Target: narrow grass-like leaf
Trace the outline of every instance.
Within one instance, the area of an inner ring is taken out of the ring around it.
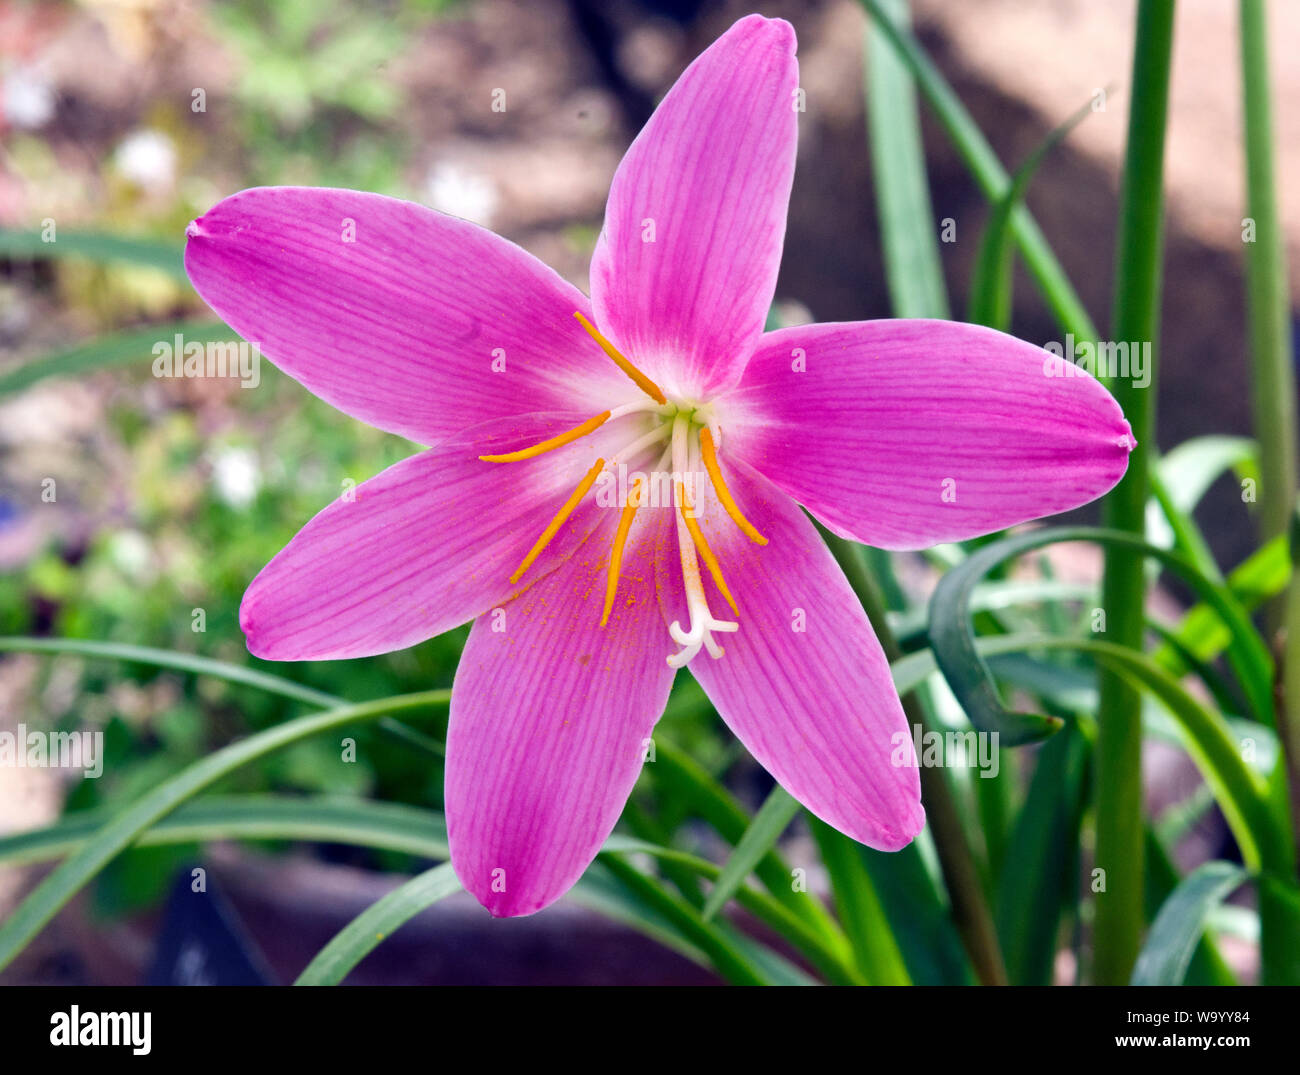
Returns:
[[[444,816],[439,812],[412,806],[355,799],[256,794],[212,797],[189,802],[145,831],[132,846],[162,846],[236,839],[295,840],[342,844],[400,852],[431,859],[446,859],[449,854]],[[765,893],[742,887],[735,896],[741,905],[799,949],[831,981],[837,984],[866,984],[845,961],[846,953],[833,948],[803,919]],[[110,812],[102,809],[64,817],[44,828],[0,837],[0,864],[19,865],[56,860],[77,851],[111,818]],[[602,854],[638,853],[677,863],[705,880],[716,880],[721,870],[716,864],[679,850],[613,834],[606,842]],[[584,877],[574,891],[580,903],[586,891]],[[707,965],[707,959],[692,947],[694,956]],[[685,943],[678,938],[672,946],[680,950]]]
[[[704,921],[697,910],[659,885],[617,856],[609,856],[602,860],[602,865],[626,890],[629,896],[661,918],[687,941],[705,953],[713,965],[733,984],[753,985],[778,984],[767,968],[756,965],[747,946],[737,944],[733,935],[720,924]]]
[[[1245,880],[1247,874],[1241,867],[1227,862],[1214,861],[1203,864],[1181,881],[1163,905],[1152,926],[1136,962],[1130,983],[1135,986],[1178,985],[1182,983],[1211,909],[1220,903]]]
[[[1291,575],[1291,560],[1285,539],[1278,538],[1256,551],[1227,575],[1227,589],[1245,610],[1252,611],[1268,598],[1283,591]],[[1203,661],[1212,660],[1234,640],[1231,631],[1209,604],[1202,602],[1188,609],[1177,629],[1178,645]],[[1154,655],[1157,663],[1176,674],[1186,670],[1175,647],[1163,645]]]
[[[649,768],[657,782],[662,782],[668,794],[684,803],[733,846],[741,840],[749,823],[749,817],[727,790],[715,780],[690,756],[657,733],[655,737],[656,761]],[[846,957],[849,953],[848,943],[842,931],[818,900],[805,891],[796,891],[792,885],[792,870],[773,849],[769,848],[754,866],[753,871],[775,899],[812,924],[830,944],[837,946]]]
[[[949,310],[927,180],[914,78],[884,35],[873,27],[868,29],[866,56],[866,108],[871,159],[886,276],[894,316],[902,318],[949,318]],[[909,25],[908,0],[882,0],[881,6],[899,26]]]
[[[1262,640],[1237,601],[1181,557],[1130,533],[1081,527],[1033,529],[985,546],[943,576],[930,602],[930,636],[935,655],[951,687],[976,728],[998,732],[1003,745],[1017,745],[1045,737],[1060,726],[1059,718],[1012,712],[1004,708],[987,667],[975,650],[973,627],[967,606],[972,592],[994,567],[1026,552],[1063,541],[1091,541],[1110,547],[1125,547],[1140,555],[1153,557],[1184,580],[1230,626],[1233,640],[1229,654],[1257,721],[1272,725],[1272,660]]]
[[[854,949],[856,961],[871,985],[912,985],[904,958],[863,858],[861,845],[814,817],[809,816],[812,830],[831,880],[834,901]]]
[[[892,20],[883,0],[861,0],[876,26],[911,72],[918,86],[987,199],[994,201],[1004,197],[1012,181],[992,148],[955,92],[907,28],[900,26]],[[1026,208],[1021,206],[1012,213],[1012,227],[1025,264],[1047,301],[1063,331],[1083,340],[1094,340],[1100,337],[1087,312],[1043,234]]]
[[[1184,745],[1209,784],[1249,865],[1264,863],[1273,870],[1284,868],[1290,857],[1288,841],[1270,807],[1263,783],[1240,757],[1238,740],[1220,714],[1207,708],[1165,670],[1141,653],[1104,641],[1042,635],[1009,635],[978,638],[974,645],[983,659],[1009,653],[1062,651],[1084,653],[1130,679],[1136,688],[1148,691],[1163,704],[1184,732]],[[922,651],[908,656],[895,664],[895,676],[910,683],[922,681],[938,667],[932,651]]]
[[[166,649],[111,642],[78,639],[40,638],[21,636],[0,636],[0,652],[22,652],[52,654],[64,654],[141,664],[224,680],[321,707],[335,707],[347,704],[345,699],[306,687],[286,678],[229,662]]]
[[[1148,826],[1145,831],[1146,859],[1148,868],[1144,893],[1144,907],[1147,919],[1154,921],[1160,909],[1182,879],[1170,856],[1166,845],[1152,827]],[[1232,986],[1240,984],[1224,959],[1213,936],[1205,931],[1197,943],[1184,982],[1188,986]],[[1253,941],[1258,944],[1258,919],[1256,918],[1256,931]],[[1227,908],[1220,904],[1220,913]]]
[[[1243,475],[1256,470],[1256,448],[1250,439],[1221,436],[1196,437],[1177,446],[1156,463],[1150,476],[1153,497],[1146,507],[1146,537],[1154,544],[1178,550],[1204,573],[1217,580],[1220,572],[1202,532],[1193,518],[1193,512],[1214,481],[1230,468]]]
[[[1003,195],[993,201],[972,275],[967,320],[1003,331],[1009,329],[1012,307],[1013,234],[1012,227],[1014,213],[1023,201],[1031,181],[1045,158],[1093,109],[1090,101],[1049,133],[1020,166]]]
[[[42,230],[22,231],[0,229],[0,257],[40,260],[69,258],[81,258],[100,263],[122,262],[158,270],[183,283],[189,282],[184,267],[182,248],[173,242],[108,234],[65,232],[60,236],[56,231],[54,241],[47,241]]]
[[[922,797],[927,807],[927,828],[952,908],[952,918],[979,981],[990,986],[1006,984],[1006,977],[992,916],[959,806],[944,770],[922,765],[919,770]],[[817,523],[819,531],[875,629],[883,652],[891,665],[904,656],[888,625],[888,611],[881,588],[866,569],[862,546],[833,534]],[[908,726],[925,734],[933,719],[923,690],[901,699]]]
[[[444,863],[410,879],[363,911],[326,944],[302,972],[294,984],[300,986],[337,985],[376,947],[413,917],[462,888],[450,863]]]
[[[721,874],[709,894],[701,911],[702,918],[707,922],[725,905],[767,852],[774,847],[777,840],[800,810],[800,803],[777,784],[754,816],[726,862]]]
[[[220,322],[207,320],[176,322],[129,330],[99,338],[67,350],[51,353],[0,373],[0,397],[20,391],[47,377],[79,375],[100,369],[138,364],[143,370],[151,368],[153,347],[160,342],[171,343],[176,335],[182,335],[186,344],[239,340],[238,334]]]
[[[995,915],[1010,981],[1018,985],[1051,985],[1059,929],[1065,909],[1075,901],[1080,827],[1088,794],[1090,744],[1082,729],[1073,723],[1040,748],[1025,803],[1018,814],[1008,840],[1004,867],[996,882]]]
[[[13,636],[0,636],[0,652],[23,652],[73,655],[135,663],[219,679],[324,708],[330,708],[348,704],[346,699],[307,687],[286,678],[233,663],[165,649],[91,640]],[[377,726],[390,735],[435,756],[444,756],[445,750],[442,743],[390,717],[382,717]]]
[[[214,796],[187,803],[143,831],[132,846],[154,846],[225,839],[298,840],[379,848],[430,858],[445,858],[448,854],[445,820],[440,812],[404,805],[363,800],[259,794],[232,796]],[[111,812],[101,809],[67,815],[45,828],[0,836],[0,863],[19,865],[61,858],[79,849],[111,820]]]
[[[92,838],[40,883],[0,927],[0,969],[4,968],[89,880],[156,822],[202,790],[247,763],[303,739],[346,725],[375,719],[386,714],[445,705],[449,700],[451,691],[437,690],[392,697],[337,708],[281,724],[239,741],[198,760],[113,817]]]
[[[1258,463],[1258,447],[1250,438],[1221,435],[1205,435],[1184,441],[1163,455],[1156,465],[1156,470],[1169,488],[1173,503],[1184,513],[1192,513],[1215,481],[1229,470],[1236,471],[1245,476],[1256,471]]]

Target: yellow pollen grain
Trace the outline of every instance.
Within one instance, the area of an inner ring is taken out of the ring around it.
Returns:
[[[598,459],[583,478],[574,492],[563,505],[530,550],[514,573],[510,577],[510,583],[516,583],[554,537],[561,527],[593,485],[605,463],[604,459]]]
[[[619,576],[624,549],[628,534],[641,500],[641,494],[644,483],[643,479],[638,478],[622,511],[614,540],[609,566],[603,613],[599,624],[603,627],[607,625],[616,595]]]
[[[710,430],[706,427],[701,429],[700,436],[703,463],[709,476],[721,506],[743,532],[753,541],[761,546],[765,546],[769,542],[747,519],[736,504],[725,482],[718,463],[715,447]]]
[[[574,316],[605,352],[626,375],[644,392],[661,405],[666,404],[667,399],[660,387],[643,373],[615,348],[612,343],[601,334],[591,322],[578,311],[574,311]]]
[[[611,412],[607,410],[594,416],[575,428],[526,448],[514,452],[496,455],[483,455],[478,458],[483,461],[498,463],[513,462],[532,458],[564,446],[593,432],[611,417]]]
[[[701,557],[704,561],[717,587],[735,614],[739,616],[739,611],[722,574],[719,562],[709,546],[693,515],[693,509],[686,502],[683,485],[680,480],[676,480],[677,498],[681,516]]]

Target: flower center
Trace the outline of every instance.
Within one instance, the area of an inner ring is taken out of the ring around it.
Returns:
[[[725,653],[713,635],[738,631],[738,622],[718,619],[711,613],[698,562],[702,559],[720,593],[737,616],[739,612],[715,556],[699,526],[695,492],[706,473],[723,509],[749,539],[763,546],[768,542],[743,515],[726,486],[717,457],[723,434],[710,403],[668,399],[660,388],[613,346],[579,311],[573,314],[613,362],[650,398],[650,402],[637,402],[603,411],[568,431],[513,453],[479,456],[484,462],[507,463],[528,459],[565,446],[592,433],[609,422],[630,418],[644,427],[645,416],[651,418],[651,426],[610,457],[596,460],[510,577],[512,584],[519,581],[604,473],[612,473],[667,440],[651,478],[638,477],[623,501],[611,552],[601,626],[608,624],[616,596],[624,549],[637,511],[653,500],[664,477],[669,478],[668,505],[674,510],[682,577],[688,612],[688,628],[675,621],[667,629],[681,649],[666,658],[670,667],[683,667],[704,648],[715,659]],[[671,469],[666,476],[663,469],[671,462]]]

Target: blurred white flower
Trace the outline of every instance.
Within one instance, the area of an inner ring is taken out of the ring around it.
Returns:
[[[490,226],[500,200],[496,184],[488,176],[470,171],[455,163],[441,161],[432,166],[426,179],[425,196],[427,204],[432,208],[486,227]]]
[[[252,502],[261,486],[260,470],[256,456],[251,450],[244,448],[228,448],[221,451],[213,460],[213,476],[217,497],[233,508],[245,508]]]
[[[131,133],[118,146],[115,155],[115,167],[128,180],[148,190],[167,190],[175,183],[177,164],[177,153],[173,142],[165,133],[145,128]]]
[[[26,129],[36,129],[45,125],[54,115],[56,103],[55,92],[48,81],[33,68],[19,67],[5,74],[0,101],[0,113],[14,127]]]
[[[108,553],[110,561],[122,575],[137,583],[146,583],[156,575],[155,554],[148,540],[141,532],[134,530],[122,530],[113,534],[109,540]]]

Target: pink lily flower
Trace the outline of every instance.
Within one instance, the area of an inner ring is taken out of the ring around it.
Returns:
[[[585,295],[517,246],[479,227],[407,202],[346,190],[265,187],[231,195],[189,226],[185,264],[196,289],[218,315],[317,396],[365,423],[431,446],[364,483],[315,516],[250,584],[240,615],[251,653],[272,660],[358,658],[408,647],[474,619],[453,687],[444,794],[453,866],[465,886],[495,916],[534,913],[576,882],[614,826],[639,774],[677,669],[687,665],[749,752],[811,812],[868,847],[899,850],[924,826],[917,768],[895,763],[911,736],[873,628],[800,504],[838,535],[894,551],[965,539],[1088,503],[1120,480],[1133,439],[1117,404],[1090,375],[1052,376],[1047,352],[985,327],[916,319],[820,324],[763,333],[776,282],[795,161],[798,75],[792,27],[754,15],[738,21],[685,71],[628,151],[615,176]]]

